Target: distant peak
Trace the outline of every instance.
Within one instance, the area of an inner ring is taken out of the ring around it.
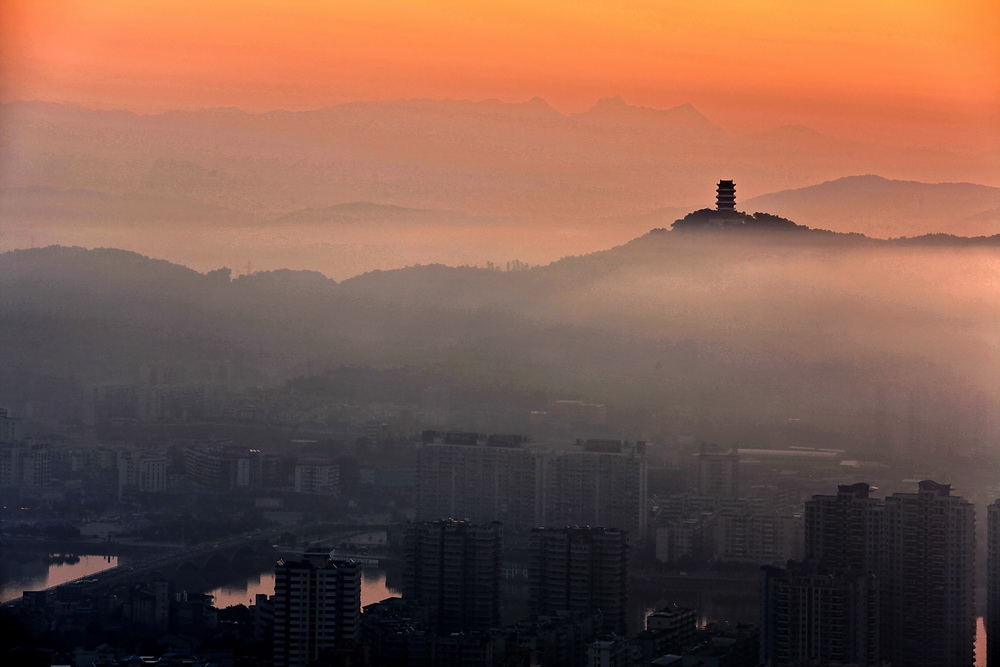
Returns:
[[[695,113],[699,115],[702,115],[700,111],[690,102],[685,102],[681,104],[676,106],[669,109],[669,111],[676,112],[684,112]]]
[[[231,106],[226,107],[214,107],[190,109],[175,109],[163,113],[162,116],[229,116],[246,115],[246,112],[237,107]]]
[[[621,95],[616,95],[612,96],[606,97],[600,99],[595,103],[594,108],[615,106],[613,107],[622,107],[629,106]]]
[[[696,129],[718,133],[722,131],[689,102],[667,109],[630,105],[619,95],[599,99],[592,108],[577,117],[607,118],[617,121],[637,122],[665,126],[683,127],[687,130]]]
[[[708,120],[706,116],[690,102],[686,102],[666,110],[665,113],[678,117],[684,117]]]
[[[845,181],[852,181],[887,182],[890,180],[882,176],[874,174],[865,174],[861,175],[855,175],[842,177],[830,182]]]
[[[553,107],[543,98],[539,96],[535,96],[530,99],[519,104],[518,106],[525,108],[550,111],[548,110],[554,111]]]

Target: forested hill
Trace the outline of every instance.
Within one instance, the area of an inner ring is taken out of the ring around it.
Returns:
[[[932,406],[926,414],[941,427],[962,430],[982,404],[996,399],[994,336],[1000,325],[995,270],[997,238],[972,241],[939,236],[892,241],[820,232],[676,232],[657,230],[616,248],[517,271],[435,266],[371,273],[339,283],[309,271],[274,271],[234,277],[227,268],[204,273],[121,250],[50,247],[0,254],[0,403],[50,400],[61,392],[85,392],[95,383],[134,381],[143,364],[168,361],[194,365],[227,361],[238,385],[264,385],[347,367],[372,371],[404,369],[409,383],[433,376],[435,386],[455,387],[456,395],[479,395],[500,409],[511,392],[553,398],[579,398],[667,415],[678,424],[737,429],[759,420],[820,419],[828,430],[845,429],[855,440],[876,396],[891,396],[883,410],[906,414],[908,395],[898,387],[916,387]],[[393,394],[391,374],[382,376],[387,395]]]

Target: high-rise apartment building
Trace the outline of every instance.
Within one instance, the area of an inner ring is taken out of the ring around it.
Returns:
[[[469,519],[476,522],[499,521],[504,524],[505,540],[510,544],[522,544],[533,527],[540,525],[593,525],[626,530],[637,540],[645,539],[647,527],[647,500],[645,442],[630,443],[619,440],[579,440],[572,451],[546,452],[525,449],[523,436],[444,433],[429,431],[424,433],[418,452],[417,493],[417,519],[434,520],[445,517]]]
[[[644,541],[647,533],[647,470],[644,442],[631,443],[618,440],[588,440],[577,442],[580,451],[560,453],[547,458],[544,469],[543,512],[537,525],[556,526],[598,526],[626,531],[637,541]]]
[[[477,522],[500,521],[508,532],[526,532],[536,525],[538,510],[539,459],[534,452],[522,448],[523,436],[487,435],[473,433],[441,433],[428,431],[424,433],[418,452],[417,497],[417,519],[436,520],[442,518],[465,518]]]
[[[258,450],[228,443],[209,442],[187,447],[184,452],[184,469],[189,478],[201,485],[217,489],[233,489],[257,487],[261,486],[264,480],[264,455]]]
[[[330,559],[328,551],[317,549],[306,553],[301,561],[278,561],[275,570],[275,593],[273,597],[274,628],[273,633],[274,651],[273,664],[279,667],[303,667],[317,659],[322,651],[336,648],[357,639],[360,623],[361,568],[356,561]]]
[[[875,665],[879,664],[879,579],[871,573],[854,571],[831,571],[815,563],[797,564],[791,562],[787,568],[763,567],[762,593],[761,664],[772,667],[806,664],[811,659],[840,664]]]
[[[10,416],[6,408],[0,408],[0,443],[15,443],[22,439],[22,434],[21,419]]]
[[[48,444],[22,440],[17,442],[0,443],[0,488],[38,488],[48,486],[51,476],[51,456]]]
[[[722,562],[765,563],[780,563],[792,558],[799,558],[802,550],[802,524],[801,517],[767,513],[741,512],[731,512],[723,511],[712,517],[714,528],[714,559]]]
[[[1000,667],[1000,498],[992,503],[987,507],[987,603],[985,622],[985,627],[987,639],[987,667]]]
[[[502,531],[501,523],[478,524],[468,521],[447,519],[433,522],[419,522],[408,525],[404,538],[405,556],[403,598],[422,609],[429,627],[442,634],[488,629],[499,625]]]
[[[806,502],[805,521],[805,560],[821,561],[827,568],[834,570],[854,570],[876,572],[880,555],[882,532],[883,501],[870,496],[870,486],[864,482],[850,485],[839,485],[837,495],[817,495]]]
[[[734,498],[740,496],[740,483],[739,478],[740,458],[738,452],[734,450],[727,452],[711,451],[704,444],[697,455],[697,491],[700,496],[715,498]]]
[[[806,505],[805,555],[833,573],[865,572],[878,578],[880,630],[880,659],[908,667],[969,667],[974,664],[975,617],[974,612],[974,506],[966,500],[951,494],[951,486],[926,480],[919,483],[917,493],[897,493],[883,499],[870,498],[867,483],[839,487],[837,496],[815,496]]]
[[[164,455],[140,454],[125,449],[117,451],[118,490],[119,498],[128,489],[146,493],[159,493],[167,490],[169,459]]]
[[[529,589],[531,612],[537,616],[566,612],[602,613],[603,631],[624,635],[626,631],[626,618],[628,583],[628,537],[625,531],[609,528],[587,527],[542,528],[532,530],[529,546]]]
[[[963,498],[951,495],[951,486],[926,480],[919,483],[918,493],[897,493],[886,498],[883,522],[883,551],[880,570],[882,591],[882,657],[895,665],[910,667],[969,667],[974,664],[974,643],[976,628],[974,604],[974,506]]]

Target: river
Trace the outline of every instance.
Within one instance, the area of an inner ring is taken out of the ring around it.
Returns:
[[[265,570],[249,577],[243,582],[231,582],[217,587],[207,592],[214,596],[215,606],[220,609],[230,606],[241,604],[252,604],[257,593],[270,595],[274,594],[274,570]],[[400,592],[387,586],[386,581],[386,573],[378,569],[367,569],[362,571],[361,606],[379,602],[387,598],[400,595]]]
[[[631,593],[629,624],[631,633],[641,629],[645,616],[668,603],[698,609],[701,623],[722,619],[735,622],[756,623],[758,616],[758,601],[755,583],[733,586],[726,590],[717,590],[717,586],[694,583],[662,591],[648,585],[634,587]],[[39,590],[115,567],[119,562],[119,555],[58,554],[35,550],[5,549],[0,566],[0,603],[19,598],[24,590]],[[220,608],[240,604],[251,604],[258,593],[274,594],[273,562],[265,558],[256,558],[237,568],[226,577],[225,583],[207,584],[204,591],[214,596],[216,606]],[[362,575],[362,607],[401,594],[387,583],[385,570],[380,569],[365,569]],[[509,622],[526,611],[526,586],[514,583],[503,586],[509,609],[503,621]],[[976,667],[986,667],[986,643],[982,617],[977,619],[976,650]]]
[[[119,564],[119,556],[101,555],[60,554],[28,549],[15,549],[5,548],[0,563],[0,602],[6,602],[21,597],[23,591],[44,589],[115,567]]]

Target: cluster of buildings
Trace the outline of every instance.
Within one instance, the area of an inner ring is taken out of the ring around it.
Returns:
[[[47,486],[51,477],[51,456],[49,444],[39,443],[23,437],[20,420],[10,416],[6,408],[0,408],[0,489],[35,489]]]
[[[696,484],[695,493],[685,493],[657,499],[655,503],[655,555],[661,562],[688,567],[698,567],[712,562],[754,564],[783,561],[800,556],[802,548],[802,517],[800,505],[771,492],[771,486],[763,486],[763,492],[744,494],[742,487],[745,483],[741,478],[741,453],[735,450],[715,451],[703,445],[696,456],[696,465],[693,471]]]
[[[974,642],[976,631],[974,545],[974,505],[951,492],[951,486],[928,480],[920,482],[916,493],[896,493],[883,498],[872,497],[869,484],[840,485],[837,495],[816,495],[805,506],[805,559],[800,562],[789,562],[786,567],[763,567],[761,627],[761,663],[770,667],[801,664],[808,659],[842,664],[875,665],[891,664],[912,667],[969,667],[975,663]]]
[[[638,541],[645,540],[647,533],[647,468],[644,443],[618,440],[580,440],[565,449],[538,449],[527,446],[527,437],[514,435],[490,435],[475,433],[425,431],[419,444],[416,474],[415,507],[417,520],[431,520],[441,517],[463,517],[479,522],[499,521],[503,524],[508,544],[525,545],[528,535],[535,526],[587,525],[611,527],[627,531]]]
[[[861,666],[972,667],[974,660],[975,508],[944,484],[921,481],[916,491],[876,497],[868,484],[841,485],[834,496],[814,491],[865,468],[863,462],[846,461],[842,451],[801,448],[679,451],[674,466],[694,488],[689,492],[650,498],[647,467],[659,452],[642,441],[586,440],[541,446],[520,435],[424,431],[405,461],[381,471],[398,472],[414,517],[402,536],[403,597],[360,608],[361,565],[317,549],[277,564],[275,595],[259,597],[252,610],[255,636],[273,649],[274,664],[290,667],[317,663],[390,665],[592,665],[601,667],[856,665]],[[124,447],[54,450],[22,438],[19,421],[0,409],[0,488],[45,488],[54,469],[93,473],[117,482],[118,498],[132,491],[154,494],[192,486],[222,491],[283,489],[312,496],[338,496],[342,482],[339,464],[322,455],[279,457],[228,441],[193,441],[171,454]],[[698,628],[694,611],[670,607],[650,615],[642,632],[627,635],[629,557],[648,546],[660,562],[691,569],[722,563],[761,566],[760,627]],[[212,627],[211,601],[179,592],[162,580],[123,587],[114,596],[116,617],[164,633],[183,624]],[[988,508],[988,635],[1000,638],[1000,503]],[[527,598],[525,619],[503,622],[504,553],[515,553],[525,565]],[[89,601],[75,588],[25,597],[26,610],[60,608],[59,622],[86,626]],[[569,417],[594,416],[594,405],[558,406]],[[371,422],[369,440],[379,440],[384,424]],[[1000,665],[1000,650],[988,662]]]
[[[357,395],[362,391],[344,391],[337,397],[326,396],[323,392],[297,391],[279,387],[262,387],[242,369],[228,364],[190,364],[174,362],[159,362],[145,365],[139,369],[138,377],[130,380],[97,384],[75,390],[74,399],[81,404],[77,416],[87,423],[107,427],[129,428],[152,424],[188,424],[199,423],[304,427],[345,432],[368,420],[387,428],[394,424],[407,434],[417,430],[419,421],[438,423],[455,419],[483,417],[479,410],[467,415],[450,403],[448,388],[430,386],[418,391],[399,391],[399,383],[412,383],[412,379],[381,377],[378,372],[339,368],[337,378],[355,389],[378,387],[369,400]],[[22,413],[34,418],[45,418],[49,412],[35,402],[18,405]],[[392,393],[397,400],[375,398]]]
[[[118,500],[131,493],[152,494],[183,491],[196,488],[221,492],[254,489],[285,489],[298,494],[338,496],[341,490],[339,465],[330,457],[322,455],[278,456],[265,453],[258,449],[226,441],[213,440],[195,441],[170,453],[149,447],[96,445],[55,446],[20,437],[19,420],[8,415],[6,410],[0,408],[0,489],[47,495],[80,492],[93,496],[112,492]]]
[[[698,629],[695,611],[671,606],[650,615],[644,630],[628,638],[626,626],[629,550],[627,532],[603,527],[537,527],[530,531],[528,557],[529,617],[511,624],[501,625],[501,583],[504,525],[447,519],[409,523],[404,536],[404,574],[402,595],[359,609],[361,574],[356,561],[335,559],[320,548],[309,552],[299,561],[278,561],[274,597],[260,596],[253,610],[254,618],[270,620],[274,651],[273,664],[283,667],[300,667],[350,657],[351,663],[398,667],[466,666],[471,667],[528,667],[532,665],[614,667],[657,665],[725,665],[754,667],[758,651],[758,635],[753,627]]]
[[[137,382],[100,384],[93,387],[90,399],[92,417],[95,423],[133,423],[180,422],[196,420],[212,414],[221,414],[229,403],[232,370],[228,364],[210,365],[193,368],[177,363],[162,362],[142,366]]]
[[[95,625],[103,630],[141,639],[153,638],[190,649],[195,647],[194,637],[213,631],[218,627],[218,611],[213,605],[212,596],[186,591],[160,576],[143,582],[123,583],[108,587],[95,580],[84,579],[46,590],[24,592],[18,610],[19,619],[30,633],[36,636],[53,636],[65,638],[88,638],[94,634]]]

